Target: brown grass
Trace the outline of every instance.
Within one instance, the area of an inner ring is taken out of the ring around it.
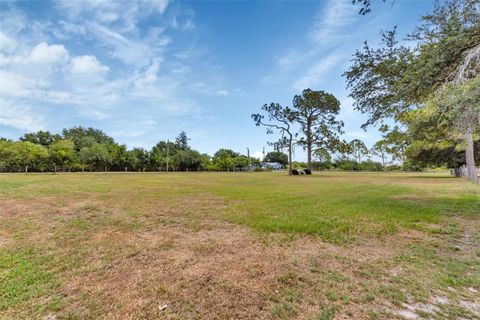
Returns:
[[[259,234],[248,227],[225,222],[219,214],[229,210],[233,202],[212,194],[203,193],[199,195],[179,194],[173,197],[154,194],[138,202],[142,189],[126,193],[122,190],[114,190],[107,194],[81,193],[20,197],[0,198],[0,208],[2,223],[0,230],[0,248],[34,245],[55,258],[49,269],[61,279],[59,286],[36,300],[36,305],[45,305],[55,297],[61,297],[62,305],[54,310],[30,307],[28,302],[0,312],[0,316],[7,318],[35,318],[39,316],[51,319],[271,319],[279,318],[300,319],[329,319],[329,307],[334,309],[335,319],[401,318],[401,313],[392,312],[398,308],[387,298],[379,294],[381,286],[390,286],[404,270],[394,261],[409,246],[428,243],[443,243],[450,240],[419,230],[400,230],[397,234],[379,238],[371,237],[357,237],[354,242],[338,245],[322,241],[319,237],[278,233]],[[461,250],[469,256],[474,252],[477,239],[473,236],[478,230],[478,221],[466,228],[465,237],[458,239]],[[464,218],[456,217],[456,223],[467,226]]]

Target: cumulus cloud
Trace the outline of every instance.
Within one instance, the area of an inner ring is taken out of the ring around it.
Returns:
[[[69,54],[63,45],[49,45],[44,41],[33,48],[31,52],[29,57],[29,61],[36,64],[44,64],[48,65],[57,64],[63,64],[67,62],[69,58]]]
[[[7,128],[30,131],[46,127],[53,131],[52,122],[57,120],[59,126],[77,125],[79,120],[84,124],[108,120],[101,125],[107,130],[123,129],[131,131],[142,126],[142,134],[158,130],[158,123],[188,115],[193,121],[204,114],[194,98],[199,94],[209,96],[224,96],[230,93],[225,89],[217,68],[208,63],[208,59],[202,59],[204,51],[196,52],[195,43],[190,42],[185,46],[173,46],[171,37],[185,31],[185,35],[194,35],[193,13],[178,13],[177,28],[172,34],[171,15],[162,16],[168,5],[168,1],[58,1],[50,13],[60,19],[38,20],[16,12],[17,20],[12,22],[12,26],[7,28],[2,24],[0,39],[3,45],[0,49],[0,105],[2,117],[0,124],[2,131]],[[140,21],[155,17],[156,25],[140,26]],[[205,83],[198,91],[194,83]],[[65,121],[58,120],[63,116]]]
[[[70,72],[73,74],[101,75],[109,71],[109,67],[106,66],[100,63],[95,56],[88,55],[73,57],[70,62]]]

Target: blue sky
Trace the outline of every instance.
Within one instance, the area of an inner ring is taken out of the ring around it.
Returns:
[[[0,2],[0,136],[16,139],[26,132],[41,130],[60,132],[62,128],[81,125],[99,128],[128,146],[149,148],[161,139],[172,139],[182,130],[186,131],[194,148],[212,154],[223,146],[246,154],[247,147],[257,155],[273,136],[266,135],[264,129],[255,127],[249,114],[257,112],[264,103],[278,102],[289,106],[294,95],[306,88],[331,92],[341,101],[341,118],[345,123],[344,140],[360,138],[370,146],[380,137],[373,127],[366,132],[359,128],[366,118],[354,110],[341,74],[349,67],[351,55],[367,40],[372,44],[378,44],[380,30],[390,29],[397,24],[400,35],[410,32],[421,16],[431,9],[433,0],[408,0],[385,4],[377,3],[369,15],[360,16],[349,0],[299,1],[124,1],[69,1]],[[304,153],[298,150],[295,159],[304,160]]]

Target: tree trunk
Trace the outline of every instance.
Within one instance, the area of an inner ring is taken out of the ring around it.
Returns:
[[[311,125],[310,120],[308,120],[307,127],[307,166],[308,170],[312,171],[312,138]]]
[[[462,167],[458,168],[456,168],[452,169],[452,175],[454,175],[456,177],[461,177],[462,175],[462,171],[463,173]]]
[[[289,170],[289,175],[292,175],[293,168],[292,159],[292,136],[290,136],[289,143],[288,154]]]
[[[25,174],[29,173],[28,172],[28,165],[26,165],[25,168]]]
[[[312,144],[313,143],[309,142],[307,144],[307,166],[308,170],[312,171]]]
[[[474,146],[473,135],[472,133],[469,129],[465,135],[465,137],[467,142],[466,155],[466,159],[467,175],[469,180],[473,182],[478,183],[478,178],[476,170],[475,162],[474,157]]]

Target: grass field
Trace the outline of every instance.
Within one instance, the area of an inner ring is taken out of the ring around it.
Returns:
[[[307,176],[292,177],[274,173],[192,173],[158,174],[108,174],[0,175],[0,319],[403,319],[480,319],[480,188],[461,180],[442,175],[323,173]]]

